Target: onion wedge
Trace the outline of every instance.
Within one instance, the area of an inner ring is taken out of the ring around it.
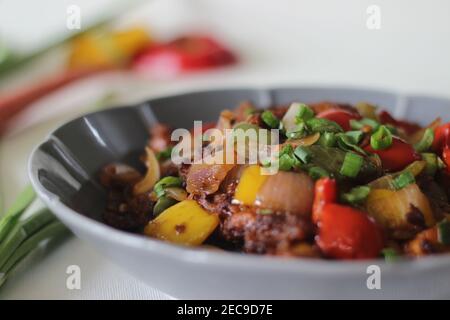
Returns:
[[[147,171],[145,177],[140,181],[134,185],[133,192],[136,195],[144,193],[150,191],[158,180],[160,179],[160,169],[158,161],[154,152],[148,147],[146,147],[146,156],[147,154],[146,161]]]

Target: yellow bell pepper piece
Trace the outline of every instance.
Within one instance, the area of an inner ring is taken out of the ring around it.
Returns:
[[[252,165],[244,169],[240,180],[236,188],[235,193],[234,200],[238,201],[240,204],[249,205],[254,205],[258,192],[263,184],[266,180],[268,176],[266,175],[262,175],[260,166],[256,165]]]
[[[219,223],[219,219],[217,215],[206,211],[194,200],[184,200],[170,207],[164,211],[156,218],[148,223],[144,230],[145,234],[151,237],[179,244],[194,246],[202,244],[215,229]]]
[[[68,67],[72,69],[94,67],[115,67],[122,66],[130,60],[132,56],[151,42],[150,36],[144,28],[135,28],[113,32],[90,31],[77,37],[71,42],[71,48],[68,60]]]
[[[70,44],[71,48],[68,60],[68,68],[73,69],[95,67],[112,67],[116,65],[116,56],[111,54],[112,49],[109,47],[112,47],[109,36],[91,33],[86,33],[75,38]]]
[[[152,41],[148,33],[144,28],[139,27],[135,27],[129,29],[116,32],[112,34],[114,44],[121,52],[121,54],[127,57],[131,56],[135,54],[140,50],[148,45]]]

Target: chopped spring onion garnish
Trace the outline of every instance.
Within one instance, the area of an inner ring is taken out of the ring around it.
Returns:
[[[284,154],[279,157],[279,170],[286,171],[288,171],[292,169],[296,164],[296,159],[290,155],[286,154]]]
[[[162,197],[161,195],[155,204],[153,210],[153,216],[155,217],[162,213],[165,210],[175,204],[179,202],[178,201],[170,197],[165,196],[163,195]]]
[[[434,138],[434,133],[433,129],[429,128],[427,128],[424,133],[420,141],[414,145],[414,148],[419,152],[424,152],[428,150],[431,146],[433,142]]]
[[[357,152],[362,154],[366,154],[366,152],[361,148],[358,145],[357,139],[360,139],[362,135],[362,131],[351,131],[352,133],[355,132],[361,132],[361,136],[359,138],[357,134],[352,134],[348,135],[345,133],[340,133],[336,135],[337,144],[339,148],[345,151],[349,151],[353,150]]]
[[[306,164],[307,163],[311,160],[311,154],[306,148],[299,146],[294,150],[294,152],[295,156],[301,160],[302,162]]]
[[[290,139],[299,139],[305,137],[307,134],[308,133],[306,124],[303,122],[298,124],[292,129],[292,130],[286,133],[286,136]]]
[[[372,131],[376,131],[379,128],[380,124],[376,121],[372,119],[368,118],[364,118],[360,120],[356,120],[354,119],[350,120],[350,124],[351,128],[355,130],[359,130],[366,126],[368,126],[372,128]]]
[[[265,124],[274,129],[279,127],[280,123],[279,119],[270,111],[268,109],[261,114],[261,118]]]
[[[158,198],[163,197],[165,193],[164,189],[168,187],[180,187],[182,186],[182,182],[181,178],[177,177],[170,176],[166,176],[157,182],[154,187],[154,191],[156,194]]]
[[[379,150],[385,149],[390,147],[392,143],[392,134],[388,128],[383,125],[378,128],[376,132],[372,134],[370,141],[372,149]]]
[[[394,262],[398,260],[399,258],[399,256],[396,250],[392,248],[386,248],[382,250],[382,254],[386,262]]]
[[[343,129],[336,122],[321,118],[312,118],[307,121],[308,128],[313,132],[321,132],[319,133],[329,132],[336,133],[343,132]]]
[[[421,153],[422,159],[426,162],[425,171],[428,174],[434,176],[437,171],[439,168],[439,161],[442,162],[438,156],[436,154],[432,153]]]
[[[346,135],[350,137],[351,137],[355,144],[359,143],[361,140],[364,134],[363,132],[359,130],[354,130],[356,131],[349,131],[345,132],[345,136]]]
[[[173,147],[171,146],[162,151],[155,155],[158,160],[165,160],[170,158],[171,156],[171,154]]]
[[[272,163],[269,159],[265,159],[261,161],[261,166],[266,168],[271,166],[271,162]]]
[[[280,157],[285,154],[291,155],[293,152],[294,151],[292,145],[288,144],[284,145],[279,154]]]
[[[336,139],[334,133],[329,132],[325,132],[321,134],[321,135],[318,142],[319,144],[320,145],[324,147],[331,147],[335,146],[336,142]]]
[[[351,189],[349,193],[344,193],[341,197],[343,201],[352,204],[359,204],[365,201],[365,200],[369,194],[371,189],[367,186],[361,186]]]
[[[298,112],[295,119],[296,119],[296,123],[300,123],[304,121],[306,121],[313,118],[314,116],[314,112],[310,107],[305,104],[300,104]]]
[[[282,149],[279,154],[279,169],[283,171],[288,171],[295,167],[299,166],[300,164],[299,160],[294,156],[294,151],[292,146],[288,144],[282,148]]]
[[[292,103],[283,117],[280,124],[280,129],[286,134],[299,131],[299,129],[303,130],[305,129],[298,128],[299,123],[304,123],[304,121],[297,117],[300,115],[304,118],[308,112],[307,112],[305,108],[306,107],[304,104],[300,103]],[[304,111],[301,110],[303,109]]]
[[[386,128],[394,135],[396,135],[398,132],[397,128],[394,126],[389,124],[385,124]]]
[[[360,171],[364,161],[363,157],[359,155],[352,152],[347,152],[345,156],[344,161],[340,170],[340,173],[345,176],[353,178],[357,176]]]
[[[321,178],[329,177],[330,175],[326,170],[322,168],[317,166],[312,166],[314,167],[309,168],[308,173],[311,177],[312,179],[317,180]]]
[[[438,239],[439,243],[446,245],[450,245],[450,221],[446,220],[443,221],[437,224],[438,232]]]
[[[413,174],[409,171],[404,171],[406,172],[403,172],[397,177],[393,180],[393,184],[395,188],[395,189],[399,190],[411,184],[415,183],[415,178]]]

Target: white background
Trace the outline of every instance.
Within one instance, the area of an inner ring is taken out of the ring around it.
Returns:
[[[112,90],[119,94],[119,102],[131,102],[162,94],[211,87],[249,85],[317,84],[346,85],[392,89],[406,92],[423,93],[450,97],[450,2],[445,0],[423,1],[391,0],[377,1],[355,0],[338,1],[264,0],[156,0],[139,7],[122,19],[124,24],[138,21],[150,26],[156,38],[167,38],[190,31],[207,30],[229,44],[241,57],[241,64],[231,68],[181,77],[177,79],[155,80],[124,74],[109,74],[77,83],[39,101],[17,121],[14,131],[0,143],[1,189],[6,207],[27,182],[26,163],[30,151],[56,125],[89,109],[93,102]],[[168,298],[163,294],[137,281],[106,260],[86,243],[73,237],[36,264],[14,278],[0,291],[0,299],[23,298],[76,298],[83,299],[128,298],[143,299]],[[67,32],[65,28],[66,6],[71,3],[80,5],[85,23],[120,8],[123,1],[55,0],[27,1],[2,0],[0,4],[0,38],[14,43],[22,50],[38,47]],[[55,59],[47,57],[0,85],[0,92],[27,82],[54,67]],[[80,265],[82,272],[82,289],[72,291],[65,289],[66,267],[72,264]],[[366,8],[373,3],[381,8],[381,30],[368,30]]]

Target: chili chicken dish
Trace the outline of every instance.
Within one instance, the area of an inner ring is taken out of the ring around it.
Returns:
[[[274,129],[278,132],[276,143],[269,139],[257,142],[277,151],[272,157],[251,163],[228,162],[222,163],[175,163],[173,153],[179,143],[170,138],[174,129],[162,123],[151,126],[149,142],[142,150],[142,168],[134,168],[122,163],[111,163],[102,168],[99,179],[108,192],[107,205],[103,215],[104,221],[112,227],[181,245],[196,246],[246,253],[302,258],[335,259],[366,259],[381,258],[392,260],[450,253],[450,123],[443,123],[440,118],[425,126],[394,118],[390,113],[368,103],[346,104],[327,102],[307,104],[297,102],[287,105],[259,109],[249,102],[244,102],[232,110],[223,110],[216,122],[203,125],[202,131],[190,130],[191,136],[182,139],[200,139],[201,151],[218,142],[205,135],[208,129],[236,132],[268,132]],[[274,164],[278,170],[273,174],[263,174],[263,170]]]

